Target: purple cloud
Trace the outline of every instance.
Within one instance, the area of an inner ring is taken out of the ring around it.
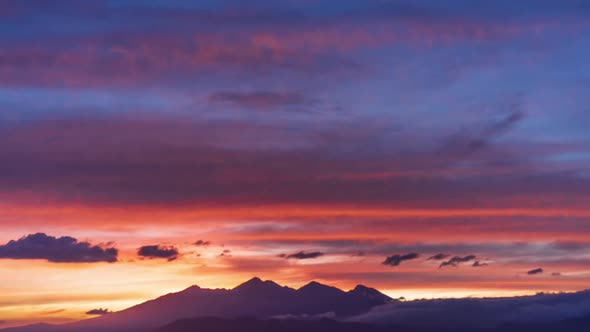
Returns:
[[[102,316],[105,315],[112,313],[112,312],[107,309],[100,308],[98,309],[93,309],[89,311],[86,312],[86,315]]]
[[[447,258],[451,255],[440,253],[435,255],[434,255],[428,258],[428,260],[442,260]]]
[[[295,259],[299,260],[312,259],[318,258],[325,255],[321,252],[307,252],[301,251],[293,254],[287,255],[286,255],[285,259]]]
[[[171,246],[149,245],[139,247],[138,252],[138,256],[146,258],[163,258],[169,260],[167,261],[172,261],[177,259],[179,255],[179,252],[177,248]]]
[[[409,254],[400,255],[398,254],[390,256],[385,259],[382,264],[396,267],[394,266],[399,266],[402,262],[419,258],[421,256],[417,253],[407,253]]]
[[[43,233],[36,233],[21,238],[17,240],[12,240],[6,244],[0,246],[0,258],[9,259],[43,259],[55,263],[86,263],[107,262],[112,263],[117,261],[118,250],[114,248],[107,248],[96,245],[94,246],[87,242],[80,242],[75,238],[67,236],[57,238]]]
[[[476,259],[476,255],[469,255],[462,257],[458,256],[454,256],[454,257],[447,261],[442,262],[439,267],[440,268],[448,266],[458,266],[459,264],[468,262],[472,261]]]

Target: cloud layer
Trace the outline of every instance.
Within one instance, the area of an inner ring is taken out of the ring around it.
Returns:
[[[356,318],[353,320],[380,324],[384,324],[437,327],[444,326],[451,329],[488,328],[501,326],[505,324],[532,322],[538,323],[556,321],[583,316],[589,314],[590,293],[587,291],[573,294],[541,294],[536,296],[509,298],[487,299],[470,299],[430,300],[414,301],[397,303],[376,308],[369,313]]]

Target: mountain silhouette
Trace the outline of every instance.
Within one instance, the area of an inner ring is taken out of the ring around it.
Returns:
[[[312,282],[298,289],[281,286],[272,281],[264,281],[259,278],[254,278],[232,289],[206,289],[194,286],[177,293],[171,293],[124,310],[92,319],[81,321],[66,325],[77,330],[107,330],[156,328],[180,319],[199,317],[233,318],[246,317],[261,319],[273,318],[324,317],[342,318],[367,312],[374,307],[396,301],[374,289],[359,285],[353,290],[346,292],[334,287]]]
[[[306,320],[296,320],[292,319],[280,320],[273,319],[269,320],[259,320],[251,318],[223,319],[205,317],[179,320],[159,328],[154,332],[191,332],[195,331],[214,332],[232,332],[236,331],[245,332],[393,332],[515,332],[573,332],[590,331],[590,316],[582,316],[584,317],[541,323],[509,324],[493,328],[461,328],[445,326],[429,327],[395,326],[396,325],[383,326],[350,322],[337,321],[328,319]]]
[[[167,325],[156,330],[155,332],[192,332],[196,331],[211,332],[232,332],[236,331],[243,332],[387,332],[393,330],[357,323],[346,323],[328,319],[312,320],[279,320],[275,319],[269,320],[259,320],[251,318],[223,319],[222,318],[200,318],[180,320]]]
[[[1,330],[0,332],[185,332],[193,331],[212,332],[269,332],[273,331],[288,332],[390,332],[548,332],[558,331],[569,332],[590,331],[590,291],[571,293],[528,296],[511,298],[426,300],[404,302],[396,301],[374,289],[360,285],[347,292],[313,281],[298,289],[281,286],[274,282],[254,278],[232,289],[205,289],[194,285],[180,292],[168,294],[122,311],[96,318],[62,325],[38,324]]]

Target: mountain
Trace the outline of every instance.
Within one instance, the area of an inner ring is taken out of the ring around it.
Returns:
[[[86,331],[143,329],[156,328],[180,319],[200,317],[236,318],[241,317],[248,317],[263,319],[275,317],[288,318],[323,316],[342,318],[364,313],[376,306],[393,302],[394,300],[376,290],[360,285],[348,292],[315,282],[310,283],[298,289],[281,286],[272,281],[264,281],[258,278],[254,278],[230,290],[224,289],[204,289],[197,286],[193,286],[177,293],[169,294],[122,311],[83,321],[67,324],[67,328]]]
[[[265,320],[250,318],[225,319],[205,317],[179,320],[155,330],[154,332],[232,332],[236,331],[245,332],[394,332],[513,332],[573,332],[590,331],[590,315],[577,318],[542,323],[511,324],[493,328],[462,328],[443,326],[436,327],[382,326],[325,319],[307,320],[297,320],[291,319],[279,320],[275,319]]]
[[[48,324],[44,323],[37,323],[39,324],[34,324],[25,326],[8,328],[4,329],[0,329],[0,332],[59,332],[62,328],[58,325]]]
[[[158,329],[154,332],[193,332],[197,331],[208,332],[233,332],[237,331],[242,332],[381,332],[398,331],[357,323],[346,323],[328,319],[312,320],[259,320],[251,318],[225,319],[213,318],[197,318],[193,319],[180,320]]]
[[[590,290],[574,293],[546,294],[508,298],[477,298],[422,300],[402,302],[393,300],[376,290],[360,285],[347,292],[314,281],[298,289],[281,286],[273,282],[254,278],[233,289],[205,289],[193,286],[183,291],[166,295],[119,312],[71,324],[57,325],[40,324],[2,330],[0,332],[186,332],[194,331],[207,332],[253,331],[260,332],[336,331],[341,332],[549,332],[557,331],[568,332],[590,331]]]

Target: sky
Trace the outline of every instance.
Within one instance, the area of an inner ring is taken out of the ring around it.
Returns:
[[[7,0],[0,2],[0,319],[0,327],[40,321],[57,323],[92,317],[86,313],[116,310],[195,284],[213,288],[231,288],[255,275],[297,288],[313,279],[349,290],[358,283],[377,288],[393,297],[417,298],[503,296],[583,290],[590,281],[590,63],[586,60],[590,47],[590,2],[583,0],[470,1],[466,0],[295,0],[199,0],[92,0]]]

